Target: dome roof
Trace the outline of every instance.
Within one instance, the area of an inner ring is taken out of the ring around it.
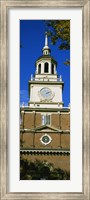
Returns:
[[[50,58],[57,66],[57,61],[50,55],[43,55],[39,57],[36,61],[36,64],[39,60],[44,59],[44,60]]]

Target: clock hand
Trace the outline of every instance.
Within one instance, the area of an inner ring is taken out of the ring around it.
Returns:
[[[51,92],[46,92],[46,94],[50,93]]]

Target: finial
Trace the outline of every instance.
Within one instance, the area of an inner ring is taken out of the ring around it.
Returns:
[[[62,80],[62,76],[60,74],[60,83]]]
[[[51,50],[50,49],[48,46],[48,34],[49,33],[45,32],[45,45],[42,50],[43,51],[43,55],[50,55]]]
[[[24,101],[22,104],[22,107],[24,107],[25,103],[24,105]]]
[[[31,82],[33,79],[33,74],[31,74]]]
[[[70,107],[70,102],[68,105],[69,109]]]
[[[45,35],[47,35],[47,31],[46,30]]]

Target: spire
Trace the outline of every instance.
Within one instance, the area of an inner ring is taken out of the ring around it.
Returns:
[[[45,32],[45,46],[48,46],[48,39],[47,32]]]
[[[50,55],[51,50],[50,49],[48,46],[48,35],[46,31],[45,34],[45,45],[42,50],[43,51],[43,55]]]

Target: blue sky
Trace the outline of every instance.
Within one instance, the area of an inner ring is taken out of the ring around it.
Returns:
[[[22,48],[20,48],[20,105],[24,102],[25,105],[28,105],[29,98],[28,93],[28,82],[30,79],[31,74],[33,74],[34,76],[35,70],[35,62],[38,58],[38,57],[42,55],[42,49],[44,46],[46,26],[44,20],[20,20],[20,43],[22,46]],[[66,59],[70,60],[70,51],[68,50],[59,50],[58,47],[59,42],[58,41],[55,45],[51,45],[51,42],[49,37],[49,46],[51,50],[51,54],[57,62],[58,63],[57,68],[57,70],[58,76],[62,75],[62,78],[64,82],[63,97],[64,106],[67,107],[70,102],[70,67],[63,64],[65,63]]]

